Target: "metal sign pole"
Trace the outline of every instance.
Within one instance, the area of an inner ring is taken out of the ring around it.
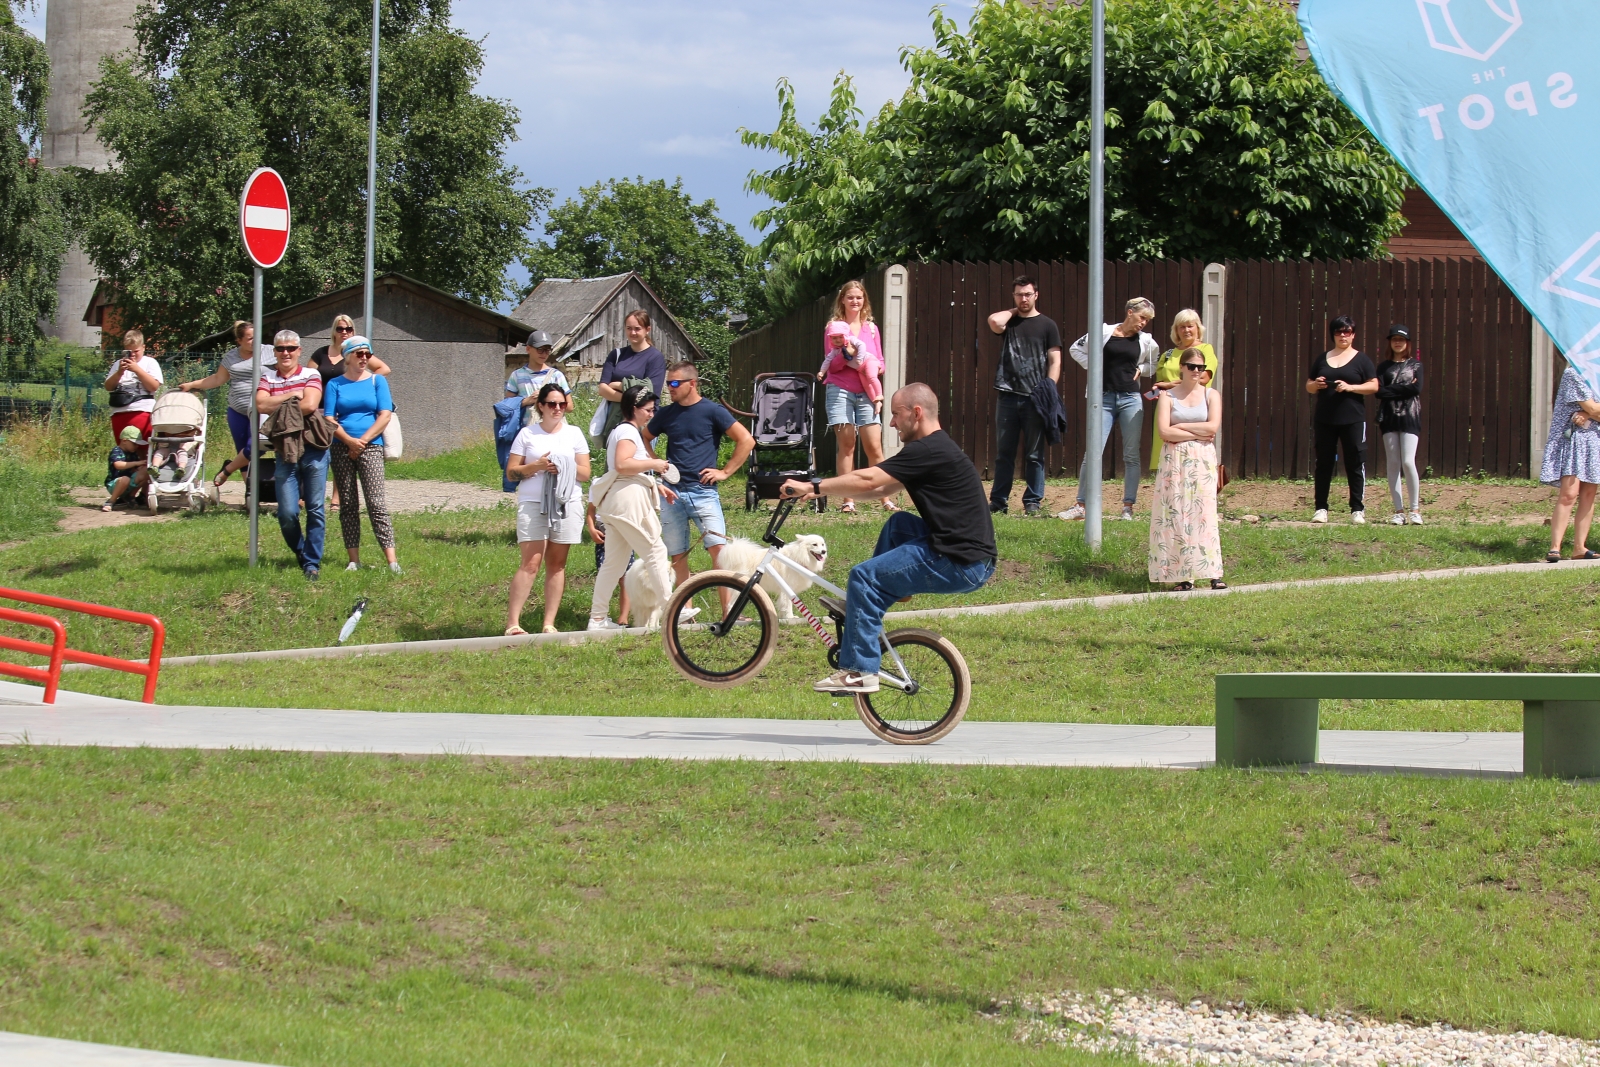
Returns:
[[[1104,168],[1105,146],[1104,104],[1105,58],[1104,0],[1093,0],[1091,109],[1089,257],[1087,402],[1086,423],[1087,450],[1082,486],[1085,508],[1085,536],[1090,552],[1098,554],[1102,544],[1103,367],[1104,265]]]
[[[373,319],[375,252],[375,217],[376,199],[375,186],[377,155],[378,78],[379,72],[380,20],[380,0],[373,0],[370,85],[369,94],[369,129],[365,250],[364,314],[364,331],[370,342],[373,334]]]
[[[254,272],[252,363],[252,382],[249,439],[250,443],[249,484],[249,565],[253,568],[257,565],[258,551],[260,474],[259,469],[259,416],[256,399],[262,375],[261,354],[261,335],[263,327],[263,269],[256,265]]]

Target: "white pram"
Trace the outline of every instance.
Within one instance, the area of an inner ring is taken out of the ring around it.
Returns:
[[[158,512],[164,500],[168,507],[183,506],[197,513],[220,500],[217,490],[204,480],[207,415],[205,401],[194,394],[170,390],[157,398],[151,417],[151,431],[149,443],[149,508],[152,514]]]

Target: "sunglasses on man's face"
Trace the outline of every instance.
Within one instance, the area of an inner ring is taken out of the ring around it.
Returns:
[[[686,384],[694,384],[698,379],[677,379],[675,380],[668,380],[666,384],[672,388],[677,388]]]
[[[298,345],[274,345],[274,351],[279,353],[297,351],[302,347]]]

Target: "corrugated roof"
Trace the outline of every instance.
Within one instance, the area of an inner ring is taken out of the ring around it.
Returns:
[[[557,354],[573,339],[571,335],[583,325],[623,287],[634,274],[624,274],[588,279],[544,279],[513,313],[513,317],[551,335],[555,339]]]

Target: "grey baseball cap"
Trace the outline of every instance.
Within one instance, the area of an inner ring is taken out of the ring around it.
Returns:
[[[553,341],[549,335],[543,330],[535,330],[529,336],[526,342],[526,346],[530,348],[544,348],[553,346]]]

